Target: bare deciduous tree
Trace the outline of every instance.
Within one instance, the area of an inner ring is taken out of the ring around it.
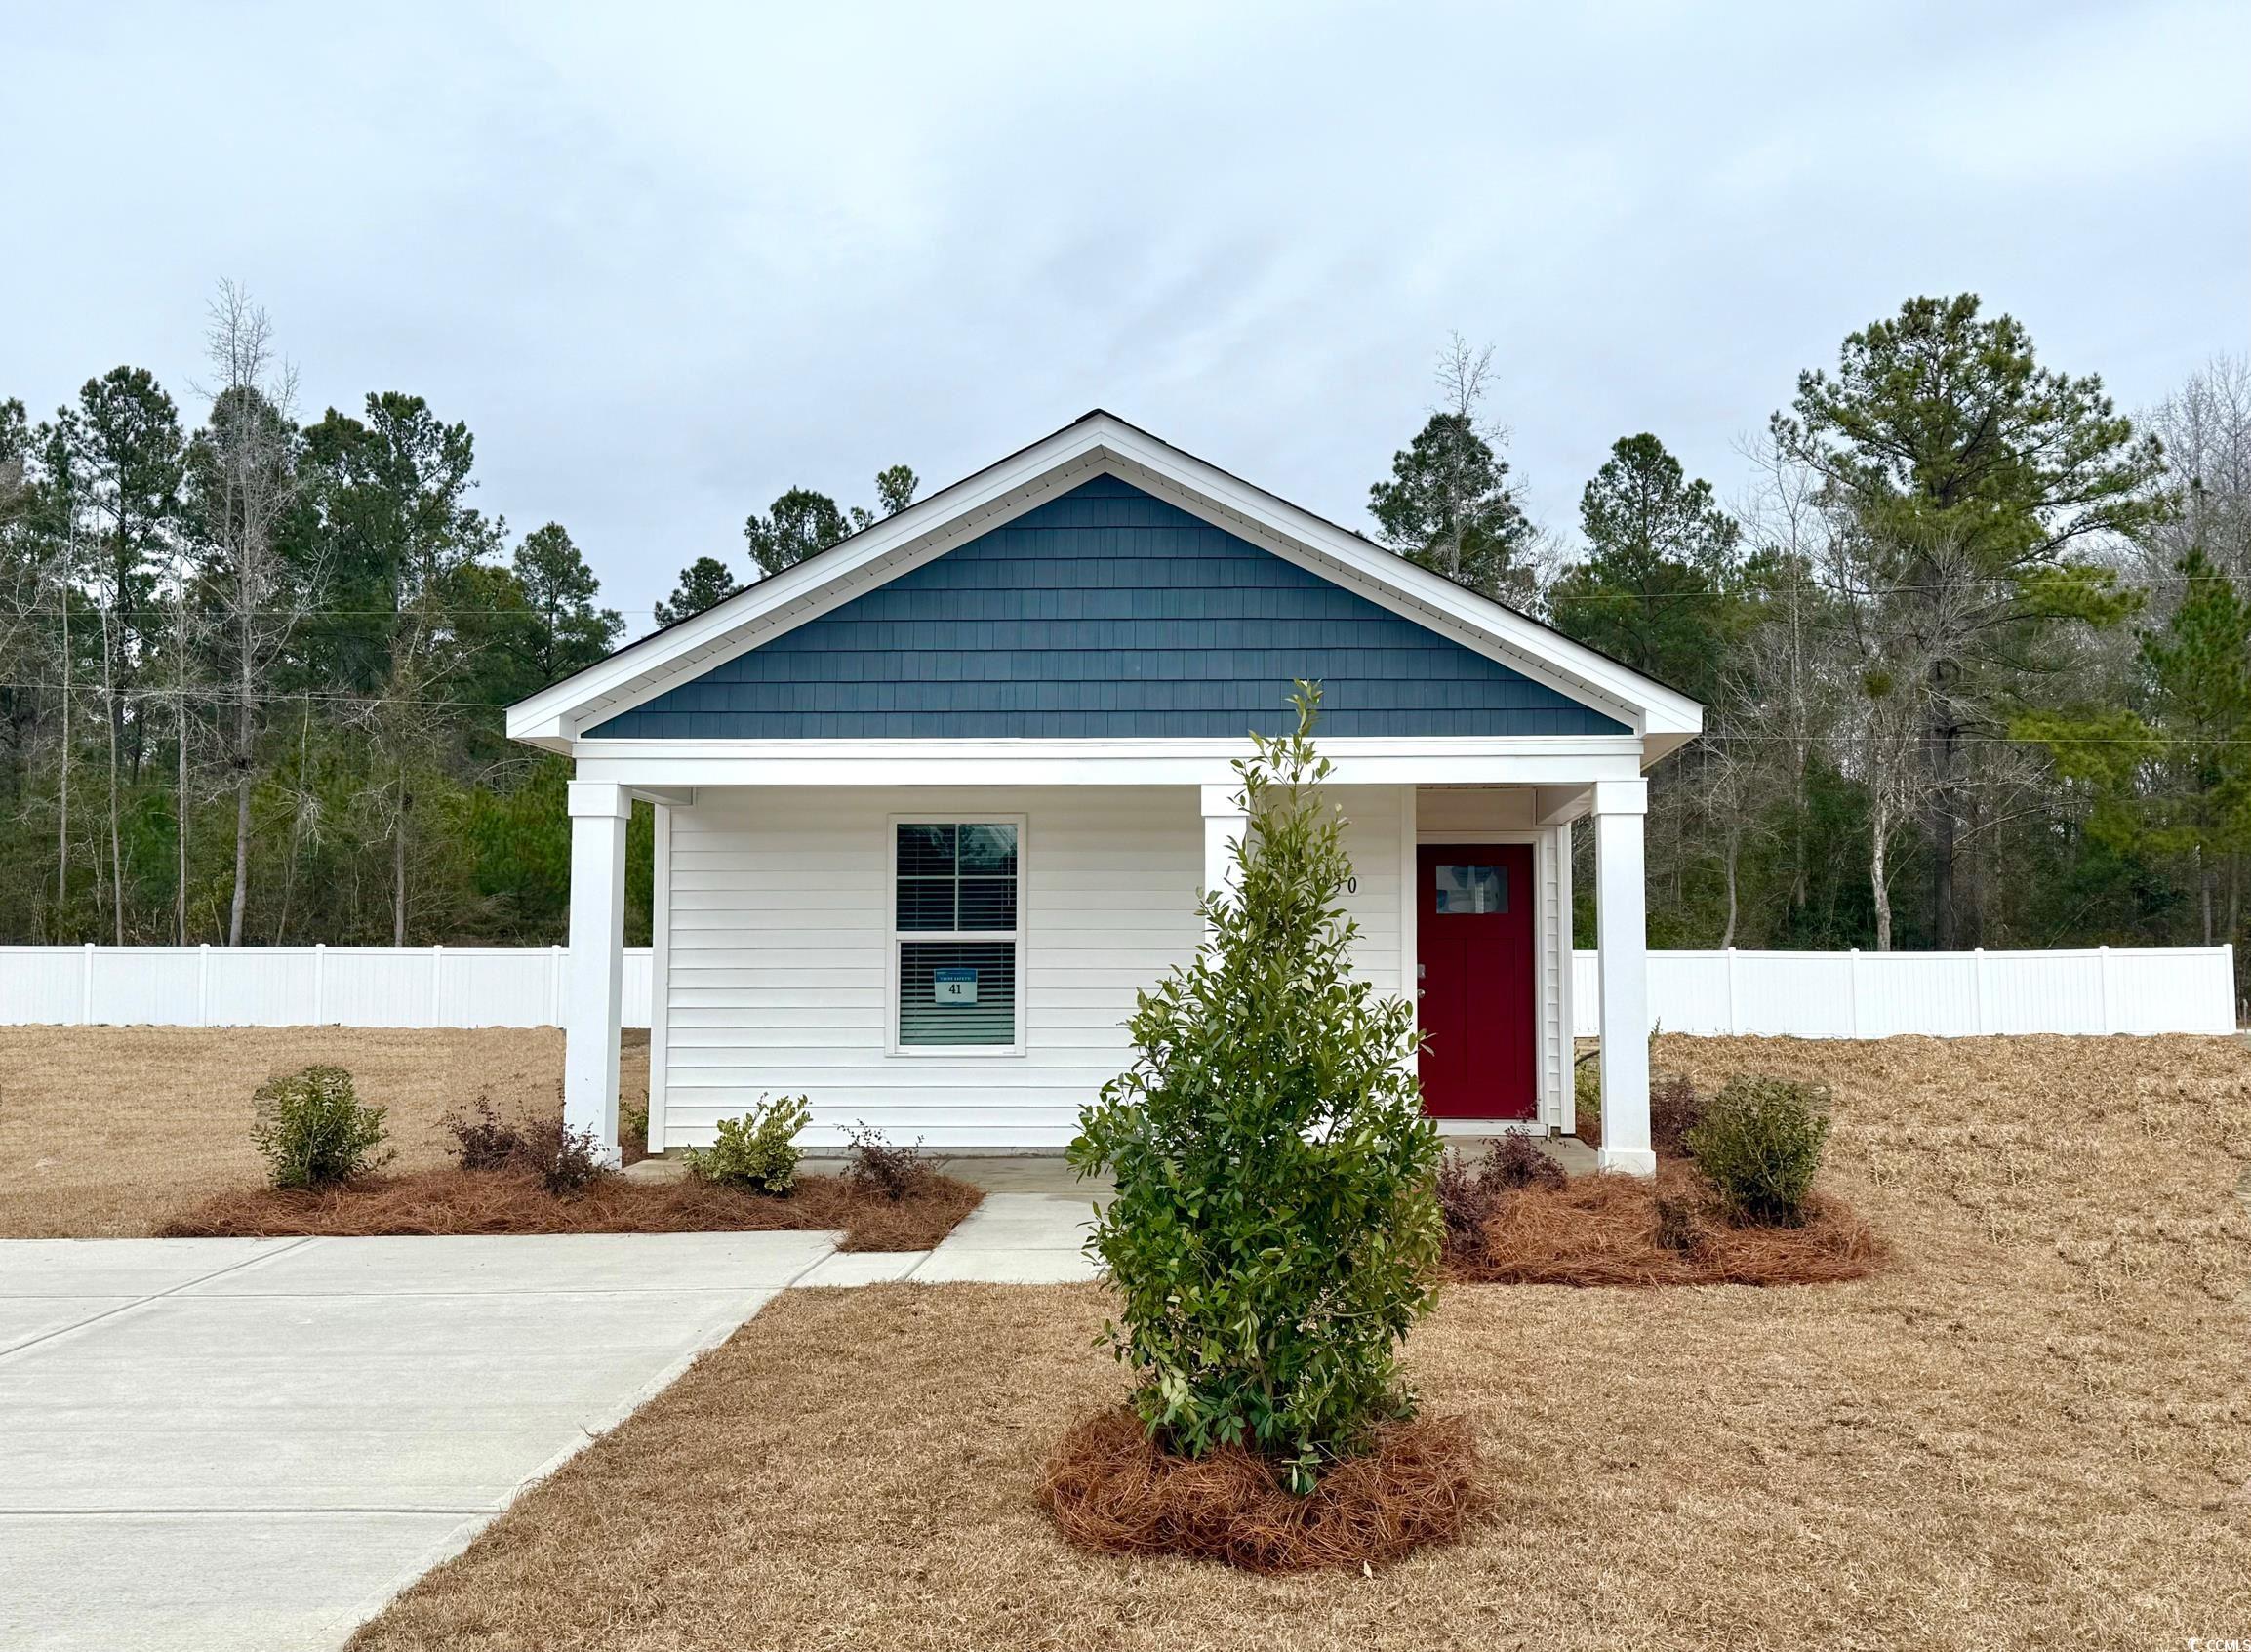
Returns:
[[[226,944],[241,946],[248,900],[258,737],[262,725],[271,670],[311,600],[317,570],[288,578],[276,541],[282,520],[297,499],[295,372],[275,351],[269,316],[233,281],[222,281],[209,310],[205,346],[215,377],[209,431],[199,454],[199,481],[207,491],[207,521],[218,562],[209,596],[230,668],[228,768],[234,798],[233,874]]]

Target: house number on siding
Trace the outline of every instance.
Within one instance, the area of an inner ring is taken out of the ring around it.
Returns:
[[[1345,879],[1345,893],[1349,894],[1357,894],[1358,880],[1355,874]]]

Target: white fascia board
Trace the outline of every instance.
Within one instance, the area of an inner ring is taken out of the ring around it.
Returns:
[[[621,713],[713,666],[886,583],[1098,474],[1113,474],[1193,514],[1581,702],[1589,702],[1655,742],[1676,735],[1665,750],[1701,732],[1702,705],[1539,625],[1105,414],[1083,420],[853,537],[833,549],[764,580],[705,612],[512,706],[506,716],[510,737],[564,751],[582,729]]]
[[[1231,786],[1235,779],[1231,764],[1249,755],[1247,742],[1177,740],[1120,741],[1065,740],[627,741],[588,740],[575,745],[578,776],[631,787],[856,786]],[[1639,777],[1642,742],[1631,736],[1335,739],[1319,743],[1339,785],[1519,785],[1577,787]]]

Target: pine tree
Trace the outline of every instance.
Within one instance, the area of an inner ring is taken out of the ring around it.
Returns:
[[[1536,533],[1507,479],[1509,467],[1496,450],[1501,433],[1481,426],[1479,411],[1491,366],[1492,349],[1472,351],[1458,334],[1441,355],[1437,379],[1442,401],[1407,448],[1394,454],[1391,479],[1370,488],[1370,508],[1383,543],[1392,551],[1487,596],[1524,609],[1537,596]]]
[[[725,565],[717,559],[705,555],[681,571],[678,584],[670,597],[656,604],[654,618],[659,627],[673,625],[714,606],[741,587]]]
[[[1732,517],[1716,505],[1708,481],[1688,481],[1679,463],[1653,434],[1622,438],[1581,496],[1581,523],[1589,549],[1586,561],[1559,580],[1548,595],[1554,622],[1565,633],[1708,703],[1713,699],[1728,638],[1740,530]]]

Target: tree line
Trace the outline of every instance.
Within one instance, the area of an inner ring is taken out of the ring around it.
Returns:
[[[1497,431],[1479,418],[1492,354],[1456,342],[1440,359],[1438,406],[1370,497],[1383,543],[1705,702],[1706,736],[1653,772],[1649,843],[1651,943],[1660,947],[1938,947],[2210,943],[2239,938],[2251,794],[2251,361],[2222,356],[2138,418],[2119,412],[2099,379],[2044,366],[2025,326],[1961,295],[1918,299],[1845,338],[1834,365],[1809,368],[1745,453],[1752,484],[1725,504],[1648,432],[1620,439],[1581,495],[1578,544],[1566,551],[1523,511]]]
[[[545,943],[567,931],[567,761],[505,741],[505,706],[603,657],[625,632],[567,528],[550,521],[520,536],[473,504],[475,439],[417,395],[384,391],[303,423],[269,317],[237,286],[222,284],[210,309],[203,423],[190,428],[174,398],[147,370],[122,366],[87,382],[74,401],[34,424],[20,400],[0,401],[0,937],[17,942],[281,944]],[[794,488],[744,525],[752,569],[770,574],[874,516]],[[658,614],[660,624],[700,611],[740,584],[716,558],[701,558]],[[645,940],[649,906],[649,820],[636,819],[628,924]],[[901,509],[917,491],[913,472],[898,465],[877,477],[877,512]]]
[[[1993,947],[2234,939],[2239,934],[2251,796],[2251,364],[2222,357],[2154,408],[2127,417],[2099,381],[2042,365],[2023,325],[1966,296],[1918,299],[1845,338],[1834,363],[1807,369],[1745,455],[1751,485],[1725,501],[1647,432],[1623,437],[1585,487],[1571,539],[1533,520],[1487,409],[1494,358],[1457,339],[1440,356],[1436,404],[1369,493],[1374,539],[1707,703],[1708,735],[1652,774],[1650,929],[1655,946]],[[563,938],[567,916],[566,762],[505,742],[503,707],[601,657],[626,633],[566,528],[550,521],[520,536],[473,504],[475,440],[415,394],[381,392],[304,423],[267,315],[226,283],[212,303],[197,424],[145,369],[116,367],[36,423],[20,401],[0,401],[0,937],[25,942],[543,944]],[[653,615],[671,625],[779,570],[914,501],[915,472],[890,466],[864,506],[795,486],[744,521],[742,563],[698,557]],[[649,839],[645,813],[633,832],[628,926],[646,935]]]

